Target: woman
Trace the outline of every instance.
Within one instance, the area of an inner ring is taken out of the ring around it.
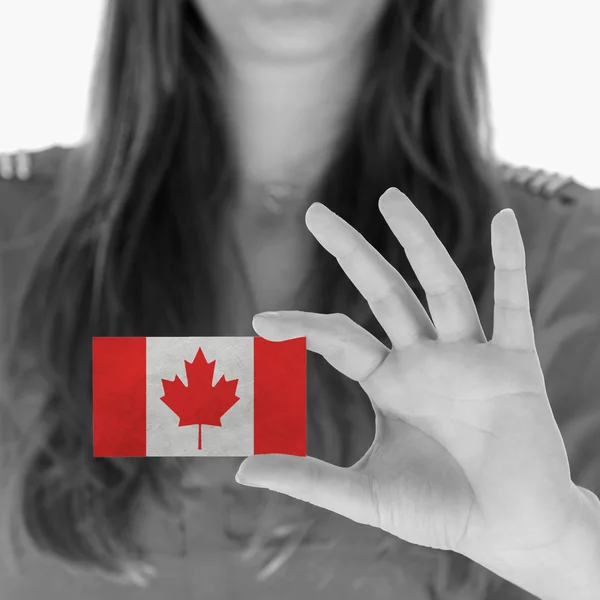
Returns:
[[[253,335],[252,316],[260,311],[289,309],[346,314],[385,342],[387,337],[334,259],[316,245],[302,222],[309,204],[319,199],[362,233],[406,278],[423,303],[424,292],[378,210],[376,199],[390,186],[400,187],[423,213],[461,271],[477,304],[486,333],[492,331],[490,220],[502,207],[513,206],[524,234],[536,340],[554,412],[569,451],[574,482],[592,489],[600,474],[593,441],[600,421],[593,393],[598,387],[598,292],[593,284],[599,242],[585,229],[599,217],[581,188],[562,186],[579,196],[576,208],[525,193],[522,185],[506,185],[486,146],[479,6],[467,1],[360,0],[322,2],[116,0],[109,3],[93,98],[91,139],[65,156],[47,155],[31,168],[62,174],[49,195],[43,178],[0,188],[4,211],[17,216],[4,221],[4,289],[11,291],[7,304],[6,391],[5,473],[3,509],[6,524],[25,546],[21,572],[3,568],[0,578],[6,598],[236,598],[453,598],[532,597],[461,555],[402,542],[397,538],[277,494],[244,488],[233,482],[240,460],[92,459],[90,337],[94,335]],[[352,465],[369,449],[374,433],[373,411],[364,392],[315,355],[310,353],[308,454],[338,465]],[[531,184],[550,189],[554,182],[538,178]],[[25,177],[29,164],[18,160],[18,172]],[[122,583],[147,584],[142,591]]]

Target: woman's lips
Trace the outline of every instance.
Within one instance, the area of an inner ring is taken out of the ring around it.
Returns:
[[[332,2],[328,0],[261,0],[257,4],[257,9],[261,14],[275,16],[292,18],[296,17],[317,16],[322,15],[328,11],[331,7]]]

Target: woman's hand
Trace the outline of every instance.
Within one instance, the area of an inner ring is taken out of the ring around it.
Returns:
[[[391,350],[344,315],[327,315],[299,312],[264,313],[255,317],[254,328],[264,338],[275,341],[306,336],[308,349],[321,355],[337,370],[360,383],[372,402],[376,417],[376,436],[366,455],[350,468],[341,468],[313,458],[276,455],[248,457],[238,471],[239,483],[269,488],[336,512],[358,522],[377,527],[411,543],[459,552],[495,571],[511,570],[513,561],[533,560],[561,544],[569,535],[580,512],[581,490],[572,483],[565,447],[550,406],[536,349],[529,307],[524,248],[514,211],[502,210],[492,221],[492,250],[495,267],[494,339],[487,341],[466,281],[427,221],[406,196],[393,188],[380,197],[380,210],[402,246],[425,291],[431,319],[404,279],[357,231],[321,204],[312,204],[306,215],[307,226],[322,246],[331,253],[366,300],[392,342]]]

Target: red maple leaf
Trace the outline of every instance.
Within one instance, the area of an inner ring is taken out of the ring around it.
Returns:
[[[164,394],[161,399],[180,419],[178,426],[198,425],[198,449],[202,449],[201,442],[201,425],[222,426],[221,418],[240,399],[236,394],[238,379],[227,381],[223,375],[216,384],[212,385],[216,360],[209,363],[203,353],[200,347],[192,363],[184,360],[188,384],[187,387],[177,375],[173,381],[162,379]]]

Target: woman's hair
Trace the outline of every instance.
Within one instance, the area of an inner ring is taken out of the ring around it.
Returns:
[[[153,497],[176,511],[187,461],[182,459],[92,458],[91,336],[216,336],[215,238],[239,183],[220,96],[223,62],[214,39],[191,0],[110,0],[108,6],[91,99],[89,139],[73,152],[61,188],[57,217],[43,243],[12,329],[6,371],[13,375],[9,406],[18,423],[20,410],[34,408],[25,432],[14,446],[16,459],[9,469],[14,546],[24,533],[34,546],[78,566],[117,575],[141,555],[135,527],[142,497]],[[401,248],[377,211],[377,198],[391,185],[403,189],[424,214],[462,271],[477,301],[490,275],[489,228],[492,216],[505,204],[490,150],[482,50],[483,3],[469,0],[391,0],[377,28],[365,77],[332,159],[318,185],[316,196],[354,226],[399,269],[423,301],[424,297]],[[372,425],[360,434],[359,424],[374,420],[370,403],[357,384],[348,381],[312,354],[309,382],[309,454],[340,465],[351,465],[369,445]],[[260,527],[239,539],[269,559],[260,573],[269,575],[290,555],[289,549],[310,535],[318,510],[271,496]],[[331,257],[321,250],[314,273],[313,310],[345,313],[385,340],[366,304]],[[399,549],[433,559],[428,585],[437,598],[449,598],[459,571],[462,592],[486,588],[489,572],[451,552],[411,547],[385,534],[375,559]],[[294,523],[288,528],[273,516]]]

